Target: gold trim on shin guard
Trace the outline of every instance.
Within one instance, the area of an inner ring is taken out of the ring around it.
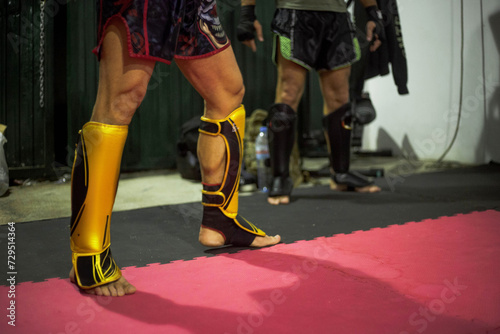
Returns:
[[[234,222],[239,228],[254,235],[252,238],[243,238],[251,241],[256,236],[265,236],[265,233],[247,220],[238,215],[238,199],[241,167],[243,155],[243,141],[245,129],[245,110],[242,105],[224,119],[214,120],[203,116],[199,131],[202,134],[213,136],[222,136],[226,149],[226,159],[224,176],[220,186],[215,187],[205,186],[202,191],[204,210],[204,216],[202,224],[207,227],[217,230],[223,234],[227,243],[244,245],[247,241],[240,241],[229,240],[234,233],[230,221]]]
[[[85,124],[79,134],[79,140],[76,151],[72,174],[72,209],[70,241],[72,252],[72,260],[77,284],[84,290],[115,281],[121,277],[121,273],[111,254],[110,245],[110,219],[117,189],[122,154],[128,131],[128,126],[111,125],[94,122],[90,122]]]

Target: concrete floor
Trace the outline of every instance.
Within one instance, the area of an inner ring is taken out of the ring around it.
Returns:
[[[201,201],[201,184],[198,182],[182,179],[176,171],[163,170],[147,172],[122,174],[113,211],[122,211],[140,208]],[[26,222],[71,216],[70,192],[71,193],[69,180],[62,180],[58,182],[41,181],[35,182],[27,182],[23,185],[10,187],[8,192],[0,198],[0,226],[12,222]],[[353,157],[351,164],[352,169],[384,168],[385,175],[381,185],[390,187],[396,182],[404,182],[404,177],[417,173],[427,172],[458,167],[457,165],[443,164],[436,166],[433,162],[411,161],[402,158],[384,157]],[[306,158],[303,162],[303,170],[316,171],[328,165],[328,160],[324,158]],[[311,177],[299,187],[308,187],[323,184],[328,184],[330,178],[326,177],[315,178]],[[240,196],[250,195],[255,190],[255,186],[240,189]]]

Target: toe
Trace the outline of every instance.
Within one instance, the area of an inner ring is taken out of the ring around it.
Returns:
[[[104,292],[102,288],[101,287],[97,287],[94,289],[89,290],[87,291],[91,292],[93,291],[96,295],[101,296],[105,295],[104,294]]]
[[[126,287],[122,286],[124,285],[121,285],[121,284],[116,287],[116,295],[119,296],[124,296],[125,294],[125,289]]]
[[[280,235],[270,236],[265,235],[267,236],[260,237],[256,237],[250,246],[253,247],[264,247],[274,245],[280,242],[282,240],[281,239]]]
[[[268,203],[272,205],[279,205],[279,198],[273,197],[268,197]]]
[[[285,204],[289,204],[289,196],[279,196],[275,197],[268,197],[268,203],[272,204],[273,205]]]
[[[289,204],[290,199],[289,198],[288,196],[284,196],[280,198],[280,204]]]
[[[362,193],[373,193],[381,191],[381,190],[382,189],[375,185],[371,185],[364,187],[356,188],[356,191]]]
[[[112,296],[118,296],[117,286],[116,288],[115,284],[111,284],[109,285],[108,286],[109,294]]]
[[[129,284],[125,289],[125,294],[132,294],[136,292],[136,288],[133,285]]]

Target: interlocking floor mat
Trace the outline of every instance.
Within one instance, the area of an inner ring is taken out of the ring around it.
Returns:
[[[489,210],[402,224],[278,245],[263,249],[242,251],[167,263],[125,268],[122,273],[139,289],[134,295],[118,298],[83,295],[68,279],[55,278],[40,282],[24,282],[13,287],[0,286],[2,318],[0,333],[248,333],[434,333],[439,334],[500,333],[500,230],[500,211]],[[14,314],[15,327],[9,325],[9,314]],[[14,310],[8,310],[11,301],[15,301]],[[9,293],[15,293],[15,298],[7,298]]]

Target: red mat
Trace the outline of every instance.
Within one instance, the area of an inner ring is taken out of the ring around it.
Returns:
[[[122,273],[139,289],[135,295],[119,298],[84,296],[66,279],[53,279],[39,283],[21,283],[15,287],[15,327],[8,325],[8,287],[0,286],[2,316],[0,333],[257,333],[393,333],[397,334],[416,333],[500,333],[500,211],[486,211],[359,232],[276,246],[264,249],[170,263],[162,265],[154,264],[141,268],[125,268]]]

